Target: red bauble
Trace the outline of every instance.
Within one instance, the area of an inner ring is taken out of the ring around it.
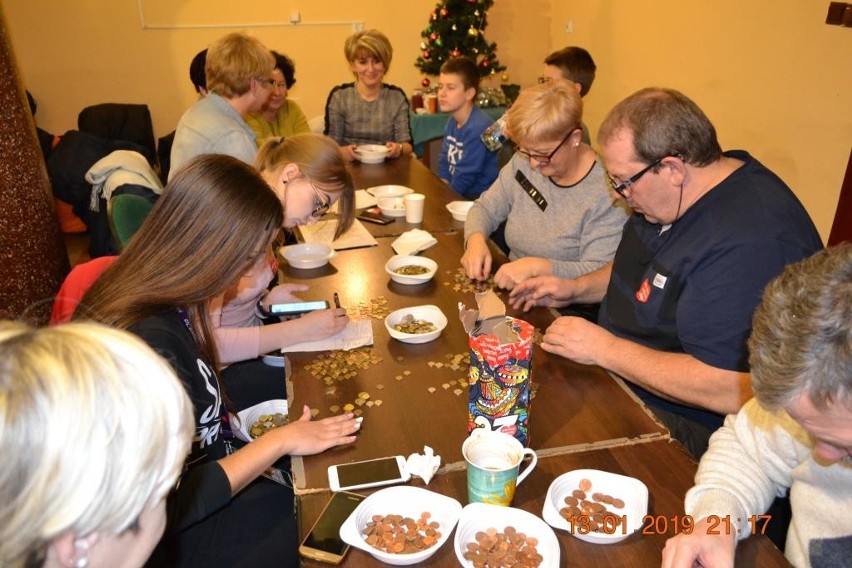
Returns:
[[[446,8],[442,8],[440,13],[442,17],[447,17],[447,16],[449,13],[447,9]]]
[[[429,78],[428,77],[424,77],[421,82],[421,84],[424,88],[429,86],[431,82]]]
[[[430,15],[431,20],[436,20],[436,12],[434,11],[432,11]]]
[[[437,37],[437,33],[434,32],[429,35],[431,36],[429,36],[432,41],[435,41]]]
[[[491,62],[487,59],[483,59],[481,62],[481,66],[486,67],[488,67],[490,63]]]
[[[428,50],[424,50],[423,53],[423,58],[426,59],[430,59],[431,55],[431,52]]]
[[[456,49],[452,51],[451,54],[454,57],[459,57],[460,55],[460,51]]]

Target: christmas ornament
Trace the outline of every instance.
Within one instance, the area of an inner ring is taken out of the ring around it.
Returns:
[[[425,50],[427,46],[426,46],[425,42],[421,42],[420,47],[421,50]]]
[[[488,59],[483,59],[481,63],[481,66],[486,68],[488,67],[490,63]]]
[[[435,19],[436,21],[437,16],[435,11],[432,11],[430,15],[430,19],[434,21]]]
[[[449,13],[447,9],[446,8],[442,8],[440,13],[442,17],[447,17],[447,16]]]
[[[453,31],[457,31],[457,25],[454,23],[451,28]]]
[[[431,56],[431,52],[429,50],[425,50],[424,52],[423,50],[423,58],[428,60]]]
[[[480,15],[479,9],[478,11],[477,9],[474,13],[475,18],[476,17],[479,17]]]
[[[454,58],[460,56],[460,52],[458,49],[454,49],[451,53]]]
[[[509,80],[509,75],[507,72],[503,72],[501,76],[501,81],[506,82]]]
[[[470,37],[476,37],[478,34],[478,30],[472,26],[471,26],[467,32]]]
[[[435,41],[435,42],[438,47],[442,47],[443,46],[443,42],[441,38],[439,36]]]
[[[430,79],[428,77],[424,77],[421,82],[421,84],[425,89],[425,87],[429,87],[430,83]]]
[[[437,37],[437,33],[434,32],[429,35],[431,36],[429,36],[432,41],[435,41],[438,36]]]

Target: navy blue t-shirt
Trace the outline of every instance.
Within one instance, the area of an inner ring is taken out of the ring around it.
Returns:
[[[729,151],[725,156],[744,161],[743,165],[702,197],[666,230],[636,214],[625,224],[620,245],[614,257],[612,275],[599,315],[599,324],[615,334],[659,351],[689,354],[706,364],[725,370],[748,371],[748,354],[746,342],[751,330],[751,319],[766,284],[781,272],[785,265],[804,259],[822,248],[821,240],[807,212],[784,182],[744,151]],[[724,416],[664,400],[631,384],[640,397],[650,404],[685,416],[714,429],[721,425]]]

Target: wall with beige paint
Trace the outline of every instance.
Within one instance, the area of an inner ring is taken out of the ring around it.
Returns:
[[[828,0],[497,0],[489,13],[488,39],[498,43],[498,57],[508,68],[510,83],[533,84],[546,54],[569,43],[588,47],[599,67],[598,78],[586,101],[586,123],[594,130],[609,108],[626,95],[648,84],[679,88],[697,101],[716,124],[724,148],[745,148],[788,181],[810,212],[825,239],[828,234],[852,140],[852,29],[824,25]],[[39,100],[38,123],[55,134],[76,127],[76,114],[85,106],[107,101],[145,103],[151,108],[157,137],[169,132],[195,97],[187,75],[191,56],[214,39],[234,29],[245,30],[296,60],[298,82],[290,95],[302,105],[309,117],[321,114],[328,89],[351,78],[341,48],[354,20],[385,31],[395,48],[394,60],[387,79],[409,92],[420,84],[421,75],[412,64],[419,51],[420,35],[435,4],[433,0],[343,2],[339,0],[244,0],[238,4],[227,0],[1,0],[17,57],[28,87]],[[289,25],[289,13],[299,10],[303,24]]]
[[[554,49],[570,43],[585,46],[599,65],[596,81],[586,100],[585,119],[594,132],[609,108],[625,96],[645,86],[656,85],[677,88],[695,100],[715,124],[723,149],[744,148],[783,178],[796,193],[813,218],[824,240],[828,237],[852,143],[852,29],[824,24],[828,0],[639,0],[553,1],[551,32]]]

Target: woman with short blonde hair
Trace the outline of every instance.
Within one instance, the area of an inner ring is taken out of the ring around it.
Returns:
[[[486,240],[505,222],[505,240],[509,250],[509,262],[501,266],[494,276],[495,285],[510,290],[522,281],[535,276],[550,275],[573,278],[600,268],[611,260],[620,241],[622,228],[629,215],[628,208],[617,200],[608,183],[604,166],[594,150],[582,140],[581,124],[583,103],[572,83],[561,78],[523,89],[506,115],[506,132],[516,143],[516,152],[489,189],[482,193],[469,211],[465,224],[465,252],[460,261],[470,278],[484,280],[490,275],[492,259]]]
[[[0,441],[7,459],[0,471],[0,563],[3,567],[78,566],[103,567],[143,565],[162,534],[165,523],[165,499],[182,469],[193,433],[192,405],[170,366],[136,336],[99,325],[78,323],[38,329],[16,322],[0,322]]]
[[[412,152],[408,99],[403,90],[396,86],[384,83],[384,76],[388,72],[392,57],[392,47],[386,36],[377,29],[361,30],[347,38],[344,48],[344,54],[355,78],[355,82],[342,84],[333,88],[327,99],[325,114],[325,133],[337,141],[349,162],[357,159],[357,145],[370,144],[385,145],[388,149],[388,156],[394,158]]]

